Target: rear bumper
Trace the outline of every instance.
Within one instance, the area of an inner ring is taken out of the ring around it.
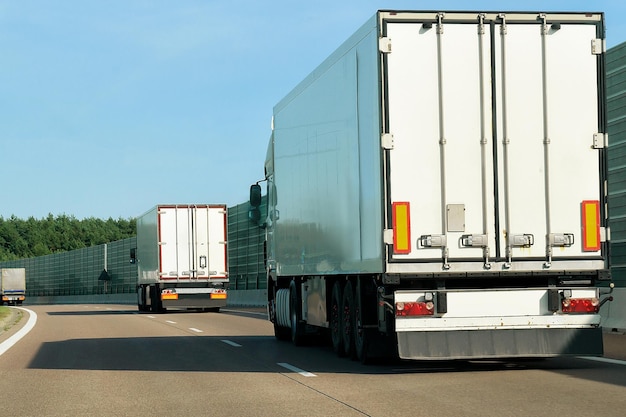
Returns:
[[[23,301],[25,300],[25,296],[23,295],[14,295],[10,294],[8,295],[3,295],[2,297],[2,301]]]
[[[549,357],[569,355],[578,355],[601,356],[603,352],[602,329],[598,327],[582,329],[578,328],[491,329],[483,330],[431,331],[421,331],[401,332],[397,333],[398,349],[399,356],[404,359],[427,360],[510,358]]]
[[[208,293],[203,293],[199,294],[177,294],[176,299],[170,299],[162,296],[162,304],[164,308],[216,308],[225,307],[227,303],[226,295],[225,293],[223,298],[217,298],[213,295]]]

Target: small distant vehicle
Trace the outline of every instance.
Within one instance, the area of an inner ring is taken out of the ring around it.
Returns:
[[[25,299],[26,291],[26,279],[25,268],[2,268],[0,271],[0,295],[3,306],[6,303],[8,305],[21,305]]]

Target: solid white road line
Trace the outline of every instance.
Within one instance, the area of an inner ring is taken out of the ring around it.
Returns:
[[[593,361],[601,362],[620,365],[626,366],[626,361],[608,358],[600,357],[579,357],[579,359],[583,359]]]
[[[13,346],[22,338],[33,329],[37,321],[37,314],[33,311],[25,308],[15,307],[21,310],[28,312],[29,316],[28,323],[17,332],[6,340],[0,344],[0,356],[10,349]]]
[[[287,363],[276,363],[280,366],[290,370],[299,374],[306,377],[315,377],[318,376],[314,374],[303,370],[293,366]]]
[[[235,342],[228,340],[221,340],[222,342],[234,347],[241,347],[243,346]]]

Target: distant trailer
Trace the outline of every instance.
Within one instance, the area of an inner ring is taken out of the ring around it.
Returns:
[[[136,262],[138,267],[137,301],[139,311],[147,311],[160,312],[168,308],[204,309],[217,311],[226,305],[228,280],[226,240],[227,236],[227,209],[225,205],[158,205],[137,219],[137,249],[131,255],[131,262]]]

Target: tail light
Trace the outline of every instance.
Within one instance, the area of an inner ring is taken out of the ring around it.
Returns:
[[[431,301],[425,301],[421,302],[396,302],[396,316],[400,317],[409,316],[426,316],[433,315],[434,311],[434,303]]]
[[[598,298],[565,298],[561,301],[563,313],[598,313],[600,303]]]

